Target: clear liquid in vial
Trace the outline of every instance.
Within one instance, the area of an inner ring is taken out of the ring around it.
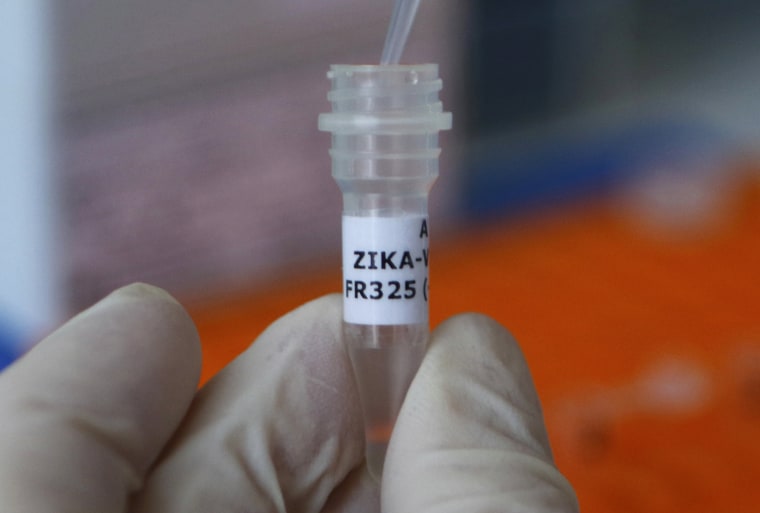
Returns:
[[[371,475],[379,481],[382,475],[385,454],[393,427],[409,386],[417,371],[424,355],[430,330],[426,324],[375,326],[344,323],[344,337],[352,363],[359,390],[365,425],[366,451],[367,463]]]

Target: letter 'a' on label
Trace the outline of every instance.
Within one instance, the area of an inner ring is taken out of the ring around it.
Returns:
[[[428,322],[428,286],[429,242],[427,217],[421,216],[399,217],[371,217],[343,216],[343,279],[344,321],[352,324],[377,325],[420,324]]]

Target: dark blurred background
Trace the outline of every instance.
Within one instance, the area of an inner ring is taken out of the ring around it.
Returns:
[[[435,242],[433,321],[464,309],[482,310],[511,326],[524,345],[545,405],[559,464],[577,486],[585,511],[753,511],[760,503],[733,462],[758,471],[751,445],[760,433],[760,334],[756,230],[760,225],[760,92],[760,5],[740,0],[427,0],[422,3],[403,61],[440,63],[446,109],[453,112],[455,129],[442,135],[441,176],[431,195]],[[204,337],[208,376],[243,348],[256,329],[314,293],[338,289],[341,197],[330,175],[329,136],[316,130],[317,114],[328,111],[326,70],[333,63],[377,63],[392,7],[391,0],[275,0],[208,2],[196,0],[69,0],[65,2],[10,0],[0,6],[3,78],[0,88],[1,173],[0,210],[0,366],[10,361],[44,331],[119,286],[140,279],[166,288],[189,304]]]

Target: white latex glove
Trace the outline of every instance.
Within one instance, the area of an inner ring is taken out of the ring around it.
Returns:
[[[162,291],[141,284],[119,290],[54,333],[0,375],[0,510],[4,513],[133,513],[379,512],[380,492],[364,468],[361,416],[350,364],[340,342],[340,296],[328,296],[301,307],[273,324],[256,343],[196,394],[200,363],[199,337],[183,308]],[[525,363],[513,339],[492,320],[469,314],[448,321],[435,331],[429,351],[407,397],[391,441],[382,486],[383,511],[390,513],[496,512],[577,512],[574,492],[552,464],[539,404]]]

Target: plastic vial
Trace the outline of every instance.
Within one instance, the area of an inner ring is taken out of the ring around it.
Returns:
[[[371,473],[377,480],[381,477],[385,453],[394,423],[411,381],[424,355],[429,335],[428,302],[429,229],[428,214],[428,194],[438,175],[438,131],[451,128],[451,114],[443,112],[438,96],[442,86],[436,64],[417,65],[333,65],[328,74],[333,86],[328,96],[333,112],[319,116],[319,129],[332,132],[332,173],[343,194],[343,337],[352,362],[359,389],[365,424],[367,463]]]

